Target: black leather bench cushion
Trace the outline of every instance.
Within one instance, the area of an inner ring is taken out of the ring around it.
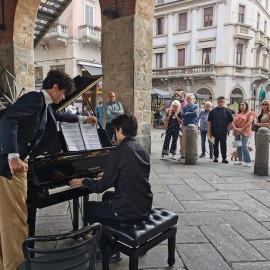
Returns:
[[[121,223],[117,222],[106,223],[102,223],[102,235],[110,237],[114,237],[116,240],[134,248],[137,247],[172,227],[176,224],[178,219],[178,215],[168,210],[161,208],[157,208],[153,207],[151,210],[151,214],[144,220],[134,224]]]

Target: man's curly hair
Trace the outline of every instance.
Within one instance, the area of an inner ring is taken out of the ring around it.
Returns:
[[[54,85],[57,84],[60,91],[61,90],[65,90],[65,94],[67,95],[71,93],[73,90],[73,83],[71,78],[65,73],[61,71],[57,70],[50,70],[47,75],[43,82],[43,89],[47,90],[53,88]]]

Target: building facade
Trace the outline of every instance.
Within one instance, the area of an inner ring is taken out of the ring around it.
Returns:
[[[263,94],[270,96],[269,70],[270,66],[270,0],[181,0],[177,1],[163,0],[156,0],[155,15],[153,29],[154,33],[153,46],[153,87],[162,88],[171,91],[181,89],[185,91],[208,96],[210,100],[215,101],[218,96],[225,96],[227,102],[235,103],[245,99],[254,108],[258,109],[259,101]],[[201,103],[206,101],[201,99]]]
[[[98,0],[73,0],[57,21],[35,49],[35,76],[36,88],[39,88],[42,81],[50,69],[58,69],[68,73],[72,78],[78,75],[89,76],[97,76],[102,74],[101,65],[101,54],[100,50],[101,42],[101,18],[100,5]],[[102,95],[101,91],[97,91],[97,95],[96,100],[101,99]]]

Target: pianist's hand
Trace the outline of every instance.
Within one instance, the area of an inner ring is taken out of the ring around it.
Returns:
[[[74,178],[76,179],[71,179],[73,180],[69,181],[69,184],[71,187],[78,186],[82,185],[82,182],[84,178]]]
[[[23,173],[26,172],[26,166],[24,162],[19,158],[17,159],[9,160],[8,163],[9,161],[9,165],[11,172],[11,174]]]
[[[86,121],[86,123],[92,124],[96,124],[97,122],[97,118],[94,116],[87,116]]]

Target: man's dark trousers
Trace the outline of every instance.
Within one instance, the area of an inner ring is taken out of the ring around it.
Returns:
[[[219,145],[220,143],[220,147],[222,158],[224,161],[227,157],[227,144],[226,146],[227,140],[227,133],[223,134],[217,134],[213,135],[215,139],[214,150],[214,157],[217,158],[219,157]]]

